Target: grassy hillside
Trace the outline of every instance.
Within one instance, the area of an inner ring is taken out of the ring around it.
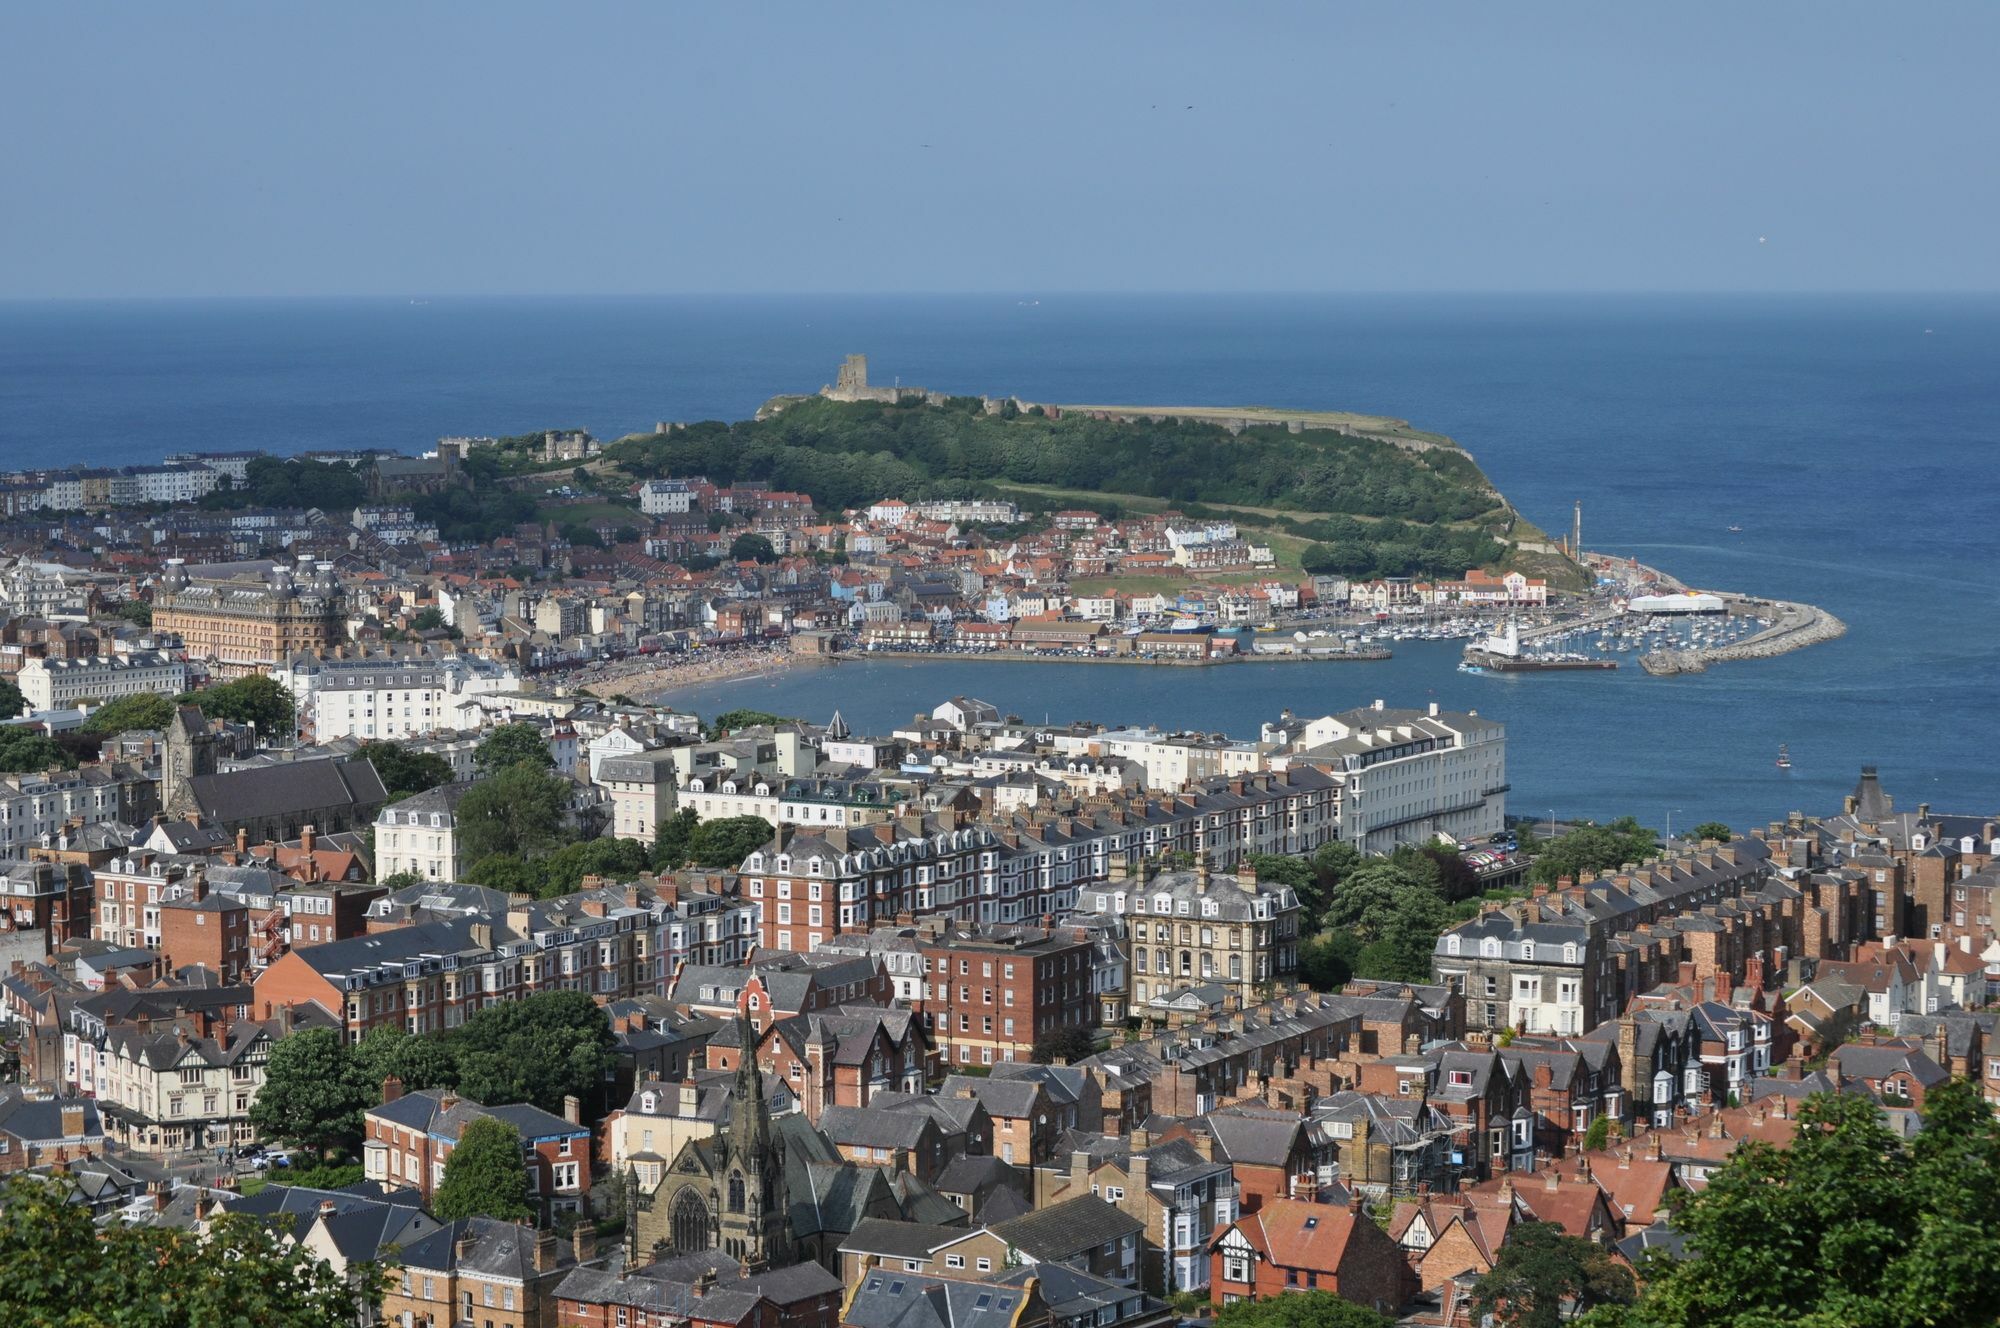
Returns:
[[[753,421],[697,423],[667,434],[625,439],[608,449],[605,457],[634,478],[704,474],[717,481],[762,480],[782,489],[808,492],[824,510],[858,506],[883,497],[959,497],[1003,493],[1030,508],[1082,506],[1111,511],[1214,509],[1297,547],[1304,569],[1357,575],[1454,575],[1471,566],[1501,567],[1520,556],[1512,541],[1518,518],[1464,450],[1395,421],[1367,419],[1367,433],[1318,426],[1291,433],[1283,413],[1225,412],[1248,426],[1234,432],[1217,422],[1180,416],[1098,419],[1068,409],[1060,420],[1035,411],[987,416],[977,398],[954,398],[937,407],[914,400],[895,405],[794,398],[774,404]],[[1365,417],[1328,417],[1328,423],[1357,427]]]

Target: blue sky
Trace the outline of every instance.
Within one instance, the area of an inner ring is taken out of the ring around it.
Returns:
[[[1654,290],[1658,291],[1998,290],[2000,6],[1989,4],[960,4],[341,3],[12,4],[0,9],[0,297],[880,291]]]

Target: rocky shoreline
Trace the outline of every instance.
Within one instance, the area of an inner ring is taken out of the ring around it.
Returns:
[[[1695,650],[1658,650],[1642,656],[1638,662],[1650,675],[1663,676],[1702,672],[1715,663],[1773,657],[1838,638],[1848,630],[1840,619],[1815,606],[1784,601],[1737,598],[1730,602],[1730,612],[1775,611],[1778,619],[1770,627],[1740,642]]]

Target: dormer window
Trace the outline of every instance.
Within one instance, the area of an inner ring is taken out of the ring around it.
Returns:
[[[1461,938],[1454,934],[1446,936],[1446,943],[1447,953],[1451,955],[1459,955],[1461,947]]]
[[[641,1111],[647,1114],[656,1113],[658,1102],[657,1094],[649,1091],[643,1094],[641,1100]]]
[[[1523,942],[1521,948],[1521,958],[1525,961],[1531,961],[1535,958],[1534,943],[1530,942]]]
[[[1501,944],[1497,938],[1488,938],[1482,942],[1482,957],[1499,957],[1501,953]]]
[[[1578,962],[1578,951],[1577,946],[1573,943],[1565,943],[1563,956],[1564,962],[1572,964]]]

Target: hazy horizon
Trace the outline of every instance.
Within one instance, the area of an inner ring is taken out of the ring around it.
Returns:
[[[2000,7],[1959,2],[1904,9],[1848,3],[1643,9],[1592,4],[1371,6],[1028,3],[991,11],[914,5],[729,7],[448,3],[284,8],[220,2],[167,7],[108,2],[0,12],[0,106],[14,130],[4,156],[14,203],[0,220],[0,299],[243,298],[567,298],[770,295],[1946,294],[2000,292],[2000,254],[1987,235],[2000,203],[1989,56],[2000,44]]]

